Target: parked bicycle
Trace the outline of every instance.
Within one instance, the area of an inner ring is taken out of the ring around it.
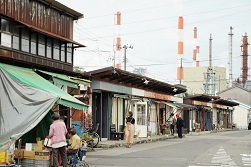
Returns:
[[[86,141],[88,147],[93,148],[97,147],[97,146],[100,141],[100,137],[97,132],[99,127],[99,123],[98,122],[94,128],[90,128],[84,131],[83,135],[82,136],[82,140]]]

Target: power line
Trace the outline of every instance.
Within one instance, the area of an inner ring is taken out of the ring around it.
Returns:
[[[247,4],[243,5],[232,7],[225,8],[212,10],[205,11],[193,13],[183,15],[183,17],[197,15],[207,13],[217,12],[220,11],[231,10],[231,9],[243,7],[250,6],[251,4]],[[164,20],[173,18],[177,18],[179,16],[175,15],[177,16],[173,16],[161,18],[157,18],[145,20],[137,21],[125,23],[123,23],[123,25],[138,24],[146,22],[150,22],[155,21]],[[103,28],[106,27],[111,27],[114,25],[106,25],[104,26],[88,27],[87,29]]]

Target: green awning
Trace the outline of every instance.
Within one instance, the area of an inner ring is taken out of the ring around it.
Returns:
[[[70,95],[66,92],[59,88],[40,76],[36,73],[30,69],[14,66],[1,63],[0,64],[0,68],[1,68],[5,71],[13,78],[19,82],[23,84],[27,85],[31,87],[39,89],[52,94],[58,97],[57,103],[58,103],[65,106],[70,107],[81,110],[87,110],[88,106],[82,102]]]
[[[52,77],[53,82],[54,82],[64,85],[74,88],[76,88],[77,90],[78,86],[78,82],[75,81],[71,79],[67,76],[63,74],[61,74],[50,72],[39,70],[38,70],[39,72],[49,75],[53,76]]]
[[[81,84],[87,87],[91,87],[90,86],[91,81],[89,80],[87,80],[79,78],[74,77],[70,77],[70,78],[79,84]]]

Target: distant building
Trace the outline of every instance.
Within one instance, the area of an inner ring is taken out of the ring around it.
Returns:
[[[250,105],[251,105],[251,91],[248,90],[240,86],[233,86],[233,87],[226,89],[217,93],[221,98],[226,99],[233,99],[245,104]]]
[[[231,98],[231,101],[239,103],[239,106],[235,106],[235,110],[233,112],[233,123],[237,125],[235,126],[239,129],[247,129],[248,127],[248,123],[251,122],[251,106],[240,102],[236,100],[232,100]]]
[[[251,91],[251,80],[247,80],[244,88],[250,91]]]
[[[138,68],[135,68],[133,71],[134,74],[143,75],[141,76],[146,76],[147,72],[147,69],[145,68],[140,68],[142,67]]]
[[[183,85],[187,86],[187,93],[192,94],[204,94],[205,92],[204,85],[206,80],[205,79],[205,75],[207,72],[207,67],[184,67],[184,74]],[[222,90],[226,89],[226,68],[224,67],[220,67],[217,66],[213,67],[213,72],[215,77],[214,81],[215,91],[218,92]]]

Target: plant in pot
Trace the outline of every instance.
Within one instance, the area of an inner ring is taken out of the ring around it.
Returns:
[[[163,131],[164,133],[164,135],[169,135],[170,133],[170,129],[168,128]]]
[[[151,138],[152,135],[152,131],[148,131],[147,134],[148,138]]]
[[[138,140],[140,132],[141,131],[136,128],[135,131],[134,138],[138,138],[136,139]]]
[[[201,129],[199,128],[199,124],[197,123],[195,123],[195,132],[201,132]]]

